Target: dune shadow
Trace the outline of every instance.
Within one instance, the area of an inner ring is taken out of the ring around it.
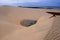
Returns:
[[[29,19],[21,21],[20,25],[21,24],[23,26],[28,27],[33,25],[36,24],[37,20],[27,20]]]
[[[49,33],[45,36],[44,40],[60,40],[60,17],[56,17],[56,19],[55,17],[51,28],[48,32]]]

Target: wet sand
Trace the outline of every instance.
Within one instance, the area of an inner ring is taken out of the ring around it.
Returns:
[[[32,8],[20,8],[20,7],[0,7],[0,40],[51,40],[54,39],[54,38],[51,37],[56,36],[52,34],[53,32],[50,32],[50,29],[52,31],[52,28],[53,28],[53,31],[55,31],[55,27],[57,27],[58,26],[57,30],[59,28],[60,25],[59,24],[60,24],[60,21],[59,20],[60,20],[60,17],[58,16],[57,17],[53,17],[53,18],[48,18],[52,16],[51,14],[46,13],[47,11],[55,11],[55,12],[57,11],[60,12],[60,10],[55,10],[55,9],[32,9]],[[22,26],[20,23],[22,20],[28,19],[29,20],[30,19],[30,20],[37,20],[37,23],[29,27]],[[48,34],[52,36],[48,36]],[[59,33],[59,31],[57,33]],[[49,33],[50,33],[50,34]],[[55,34],[55,33],[54,34]],[[53,35],[53,36],[52,35]],[[48,38],[49,37],[49,38]],[[51,38],[52,38],[52,39]]]

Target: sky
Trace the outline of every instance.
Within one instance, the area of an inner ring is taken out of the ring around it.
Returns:
[[[42,0],[0,0],[0,3],[21,3],[32,2],[38,2]]]
[[[56,6],[60,7],[60,0],[0,0],[0,5],[10,5],[21,6],[19,5],[24,6]]]

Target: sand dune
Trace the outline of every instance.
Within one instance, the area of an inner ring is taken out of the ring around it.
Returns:
[[[59,26],[60,22],[60,17],[59,16],[51,18],[48,18],[52,16],[52,15],[45,12],[50,11],[55,11],[56,13],[56,11],[60,12],[60,10],[50,9],[37,9],[27,8],[13,7],[0,7],[0,40],[55,40],[56,39],[57,40],[57,38],[53,38],[55,35],[56,37],[55,33],[53,35],[53,30],[55,32],[56,29],[57,35],[59,35],[60,33],[59,34],[60,31],[58,31],[60,24]],[[26,19],[29,20],[27,19],[33,20],[37,20],[37,23],[29,27],[26,27],[20,24],[21,21],[24,20]],[[51,31],[51,32],[50,33],[50,31]]]

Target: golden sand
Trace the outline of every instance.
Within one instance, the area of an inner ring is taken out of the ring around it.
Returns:
[[[46,13],[47,11],[58,11],[59,12],[60,10],[55,10],[55,9],[32,9],[32,8],[20,8],[20,7],[0,7],[0,40],[52,40],[53,39],[54,40],[54,38],[51,37],[53,37],[56,36],[54,35],[56,33],[52,34],[53,32],[52,32],[52,28],[53,28],[53,31],[55,30],[55,25],[57,27],[58,26],[58,30],[60,25],[59,24],[60,24],[60,17],[58,16],[57,17],[53,17],[53,18],[48,18],[52,16],[51,14]],[[26,19],[28,20],[30,19],[30,20],[37,20],[37,23],[29,27],[22,26],[20,23],[21,21]],[[50,33],[49,35],[51,35],[51,36],[48,36],[48,33]],[[50,30],[51,30],[51,33]],[[54,28],[53,27],[54,27]],[[57,29],[56,30],[57,30]],[[57,33],[58,33],[58,32]],[[52,39],[51,39],[52,38]],[[56,40],[57,40],[57,39]]]

